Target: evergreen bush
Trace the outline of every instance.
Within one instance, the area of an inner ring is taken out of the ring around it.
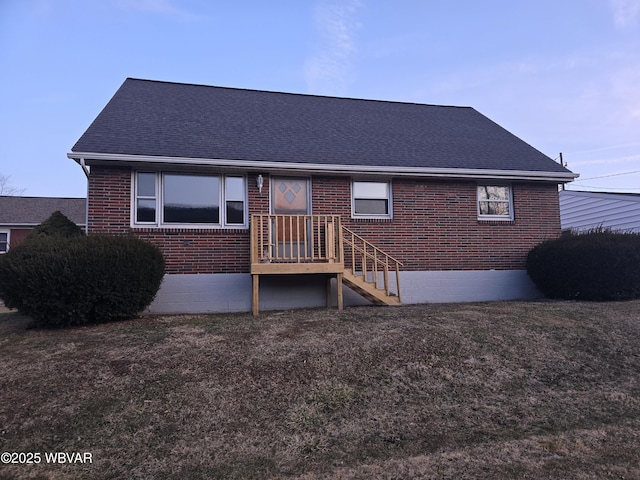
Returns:
[[[599,301],[640,299],[640,233],[619,233],[598,229],[584,233],[568,233],[557,239],[545,241],[532,249],[528,254],[526,266],[529,275],[540,291],[546,296],[552,298]]]
[[[133,317],[150,304],[159,289],[164,273],[164,259],[159,249],[151,244],[131,236],[78,236],[66,237],[54,235],[41,237],[36,241],[26,242],[0,257],[0,296],[9,308],[15,308],[34,319],[37,325],[52,327],[104,322]]]
[[[59,211],[56,211],[46,220],[32,230],[24,240],[29,242],[36,241],[42,238],[46,238],[55,236],[64,237],[75,237],[84,235],[83,230]]]

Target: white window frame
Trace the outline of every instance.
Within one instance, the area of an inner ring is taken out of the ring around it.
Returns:
[[[220,211],[224,210],[224,223],[229,227],[239,227],[246,228],[248,224],[248,185],[246,176],[242,175],[237,175],[230,174],[226,175],[221,175],[221,191],[222,203],[220,207]],[[232,223],[228,222],[227,214],[228,202],[243,202],[243,223]],[[227,194],[227,180],[230,178],[240,178],[242,181],[242,197],[232,197],[231,194]],[[222,219],[222,212],[221,214],[221,221]]]
[[[10,248],[10,229],[0,229],[0,234],[6,234],[6,249],[4,250],[0,250],[0,254],[4,254],[8,252]]]
[[[137,171],[133,173],[132,185],[133,183],[132,218],[132,224],[135,226],[157,226],[160,222],[159,200],[158,202],[160,183],[160,176],[158,172],[152,171]],[[155,204],[155,221],[137,221],[138,200],[142,200],[153,201]],[[155,179],[154,188],[154,195],[152,196],[138,194],[138,174],[153,174]]]
[[[478,184],[476,190],[476,196],[477,216],[478,220],[505,221],[514,221],[514,214],[513,191],[512,185],[508,184],[494,184],[484,183],[482,184]],[[487,187],[499,187],[508,189],[507,200],[499,199],[480,199],[480,189]],[[481,213],[481,203],[507,204],[508,208],[508,215],[492,214],[485,214]]]
[[[351,214],[354,219],[360,218],[375,219],[389,219],[393,217],[392,184],[391,180],[360,180],[354,179],[351,183]],[[387,213],[383,214],[361,213],[356,212],[356,199],[387,200]],[[372,195],[356,196],[356,192],[357,184],[367,184],[365,183],[384,185],[386,190],[386,196]]]
[[[231,174],[187,172],[139,170],[132,172],[131,219],[131,227],[136,228],[147,228],[151,227],[166,228],[220,229],[225,228],[231,228],[244,229],[248,228],[248,185],[246,175],[238,174]],[[165,175],[175,175],[217,177],[219,184],[218,206],[219,210],[219,223],[177,223],[164,221],[164,183]],[[138,195],[138,184],[137,179],[139,173],[151,173],[155,175],[155,193],[154,197]],[[155,200],[155,222],[137,222],[137,216],[138,200]],[[227,201],[243,201],[243,223],[227,223]],[[226,198],[226,181],[228,177],[235,178],[241,178],[243,183],[243,198]]]

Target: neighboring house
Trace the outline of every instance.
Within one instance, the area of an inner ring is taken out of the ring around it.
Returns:
[[[85,198],[32,197],[18,196],[0,196],[0,253],[5,253],[10,248],[19,245],[26,237],[32,229],[50,217],[55,211],[59,211],[72,221],[82,228],[86,227],[87,202]]]
[[[640,232],[640,194],[626,193],[592,192],[582,191],[564,190],[559,192],[560,202],[561,226],[562,230],[569,230],[582,231],[600,228],[622,231]]]
[[[157,244],[165,254],[167,274],[150,312],[197,312],[236,311],[366,303],[388,304],[530,298],[538,295],[525,270],[526,255],[533,246],[560,233],[557,186],[577,176],[471,108],[290,94],[133,79],[127,79],[68,154],[89,173],[88,231],[136,235]]]

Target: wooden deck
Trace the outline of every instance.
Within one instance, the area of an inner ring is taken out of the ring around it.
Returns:
[[[343,268],[343,250],[340,235],[340,220],[339,216],[319,215],[253,215],[251,221],[251,274],[260,274],[339,273]]]
[[[403,264],[340,224],[340,216],[330,215],[276,215],[258,214],[251,217],[251,272],[253,279],[253,293],[252,308],[254,315],[258,315],[259,293],[259,275],[321,274],[328,277],[327,290],[327,307],[331,302],[330,280],[335,277],[337,284],[337,297],[339,310],[343,308],[342,287],[343,280],[352,289],[374,303],[384,305],[400,305],[399,268]],[[390,274],[395,277],[395,289],[390,286]]]

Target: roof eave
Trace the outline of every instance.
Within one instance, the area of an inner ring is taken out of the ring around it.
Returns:
[[[17,229],[26,228],[34,228],[40,225],[40,224],[47,219],[41,221],[27,222],[14,222],[0,221],[0,228],[13,228]],[[77,226],[86,226],[84,219],[82,223],[74,222]]]
[[[177,166],[218,167],[241,169],[252,171],[274,171],[282,173],[329,174],[354,175],[363,176],[371,175],[382,176],[400,176],[430,178],[481,179],[492,180],[515,180],[542,181],[560,183],[571,182],[580,175],[570,172],[532,171],[477,169],[419,167],[374,166],[368,165],[332,165],[295,162],[261,161],[243,160],[213,159],[181,157],[147,156],[138,155],[85,152],[69,152],[66,157],[74,160],[80,164],[84,160],[87,165],[116,164],[135,166],[145,165],[150,166],[172,165]]]

